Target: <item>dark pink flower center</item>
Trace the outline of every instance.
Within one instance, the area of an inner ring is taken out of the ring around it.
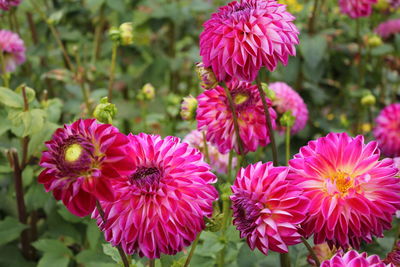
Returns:
[[[155,184],[158,184],[161,178],[161,173],[159,169],[154,167],[138,167],[136,171],[131,175],[130,179],[129,179],[131,184],[141,188],[147,188]]]
[[[236,198],[238,199],[233,200],[233,208],[235,220],[235,224],[238,230],[242,233],[242,238],[252,233],[257,226],[256,221],[260,213],[259,213],[262,208],[262,205],[249,199],[248,197],[242,197],[244,196]]]
[[[248,91],[244,89],[239,88],[232,91],[232,99],[235,105],[236,110],[239,111],[245,110],[247,108],[251,105],[253,104],[253,97]]]

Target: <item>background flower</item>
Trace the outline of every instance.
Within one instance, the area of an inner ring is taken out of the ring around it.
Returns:
[[[239,154],[239,148],[234,127],[233,117],[229,106],[228,99],[223,88],[218,86],[213,89],[205,91],[197,97],[198,103],[197,115],[196,118],[198,122],[198,130],[206,132],[207,141],[216,146],[221,153],[226,154],[233,148]],[[256,86],[249,83],[239,82],[236,81],[229,84],[229,86],[235,106],[238,119],[239,131],[244,147],[244,153],[250,151],[254,151],[260,146],[266,146],[270,141],[269,136],[266,130],[266,125],[262,102]],[[274,129],[275,127],[276,112],[270,107],[270,112]]]
[[[6,72],[12,72],[16,69],[17,65],[22,64],[25,60],[25,48],[23,40],[17,34],[7,30],[0,30],[0,48],[4,58],[5,64]],[[0,69],[1,73],[3,71]]]
[[[279,62],[287,65],[289,55],[293,56],[296,55],[295,45],[299,43],[298,36],[299,32],[296,27],[292,22],[296,18],[286,11],[286,6],[278,3],[274,0],[266,0],[262,1],[252,0],[243,0],[239,2],[234,1],[225,6],[219,8],[218,12],[213,14],[209,20],[204,23],[204,30],[200,36],[200,53],[205,67],[211,67],[219,81],[229,81],[233,78],[249,82],[254,81],[260,69],[265,66],[268,70],[273,71]]]
[[[0,9],[7,11],[12,7],[14,6],[18,6],[22,1],[23,0],[0,0]]]
[[[104,232],[106,240],[114,245],[121,245],[127,254],[139,253],[139,257],[145,256],[152,259],[160,257],[161,253],[168,254],[175,254],[182,250],[184,246],[189,246],[200,232],[205,228],[204,217],[212,215],[213,208],[212,204],[218,197],[218,192],[211,184],[216,182],[216,176],[210,172],[210,166],[202,160],[203,156],[197,149],[191,147],[186,143],[181,143],[178,137],[167,137],[163,139],[154,135],[140,134],[138,135],[130,135],[131,158],[133,162],[130,166],[131,174],[127,177],[114,180],[113,185],[117,196],[113,202],[107,201],[100,201],[105,213],[105,223],[97,211],[94,215],[100,228]]]
[[[287,167],[273,167],[272,161],[265,164],[259,162],[241,169],[232,187],[233,196],[231,196],[234,221],[233,222],[239,231],[241,238],[246,238],[247,242],[253,251],[256,247],[263,253],[267,255],[269,250],[284,253],[288,253],[288,246],[296,244],[301,242],[301,236],[298,232],[298,225],[305,219],[309,203],[308,199],[302,196],[302,190],[298,187],[289,183],[287,177],[289,170]]]
[[[389,37],[398,33],[400,33],[400,19],[393,19],[386,21],[378,25],[378,27],[374,30],[377,34],[383,38],[389,38]]]
[[[339,0],[339,2],[340,8],[342,13],[346,14],[352,18],[354,19],[356,18],[369,16],[372,12],[372,6],[377,3],[377,0]]]
[[[392,266],[386,264],[382,262],[378,255],[374,255],[368,256],[365,252],[361,254],[354,250],[351,250],[346,253],[340,252],[335,255],[332,259],[325,261],[321,263],[321,267],[375,267],[379,267]]]
[[[395,157],[400,156],[400,103],[396,103],[388,106],[384,108],[376,119],[376,125],[373,131],[373,133],[377,141],[378,141],[379,147],[386,156],[391,157]]]
[[[308,216],[302,225],[306,238],[314,234],[314,241],[317,245],[326,241],[329,244],[346,248],[350,246],[359,248],[361,239],[371,243],[373,235],[383,237],[383,231],[391,227],[392,216],[400,206],[400,180],[394,177],[398,171],[392,159],[379,160],[380,154],[375,141],[364,145],[364,136],[350,137],[345,133],[331,133],[326,136],[310,142],[299,151],[289,163],[290,167],[294,172],[290,179],[304,190],[304,195],[309,198],[311,202]]]

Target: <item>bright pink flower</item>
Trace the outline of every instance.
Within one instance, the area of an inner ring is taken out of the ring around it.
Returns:
[[[12,72],[16,69],[17,65],[22,64],[25,60],[25,48],[24,43],[17,34],[7,30],[0,30],[0,49],[3,54],[5,62],[6,68],[6,72]],[[0,68],[0,74],[2,71]]]
[[[389,157],[395,157],[400,156],[400,103],[396,103],[388,106],[384,108],[376,119],[376,125],[373,131],[375,137],[378,142],[380,150],[381,148],[383,154]]]
[[[400,157],[395,157],[397,158],[393,158],[394,162],[396,167],[400,170]]]
[[[0,0],[0,9],[7,11],[13,6],[17,6],[23,1],[21,0]]]
[[[207,140],[212,144],[216,146],[221,153],[226,154],[233,148],[239,153],[239,148],[235,132],[232,113],[230,110],[228,99],[223,88],[218,86],[213,89],[207,90],[197,97],[198,101],[197,118],[199,131],[205,131]],[[229,88],[234,102],[238,119],[240,136],[243,142],[244,148],[244,153],[251,151],[256,151],[259,146],[265,146],[270,142],[269,135],[266,130],[266,122],[262,103],[256,86],[249,83],[239,82],[236,81],[229,84]],[[275,127],[276,112],[270,108],[273,127]]]
[[[321,263],[321,267],[378,267],[395,266],[390,264],[386,265],[377,255],[373,255],[369,256],[364,252],[360,254],[356,250],[351,250],[343,255],[343,251],[338,253],[331,259],[325,261]]]
[[[53,191],[54,197],[58,200],[62,200],[70,212],[78,216],[85,216],[89,214],[94,210],[96,199],[112,201],[114,196],[110,180],[126,173],[131,162],[127,157],[126,149],[129,142],[128,138],[124,135],[119,133],[118,129],[108,124],[99,124],[93,119],[88,119],[84,120],[80,119],[70,125],[66,125],[62,128],[57,129],[50,141],[46,142],[46,146],[48,150],[43,152],[40,164],[41,167],[45,168],[38,177],[38,182],[44,184],[46,191]]]
[[[298,37],[299,31],[292,22],[296,18],[286,11],[286,6],[278,3],[274,0],[241,0],[240,2],[234,1],[225,6],[221,7],[217,13],[212,14],[211,18],[204,23],[204,30],[200,36],[200,55],[202,56],[205,67],[211,67],[219,81],[229,81],[234,78],[249,82],[254,81],[261,67],[267,67],[271,72],[275,69],[279,61],[286,65],[287,64],[289,55],[294,56],[296,55],[295,45],[299,43]]]
[[[378,26],[374,31],[383,38],[387,38],[398,33],[400,33],[400,19],[392,19],[379,24]]]
[[[259,162],[241,169],[232,187],[233,195],[231,196],[234,221],[233,221],[240,233],[241,238],[246,238],[248,244],[253,251],[256,247],[263,253],[267,255],[269,250],[275,251],[281,253],[287,253],[289,245],[294,245],[301,242],[301,236],[298,232],[298,225],[305,219],[309,204],[308,199],[302,196],[302,190],[298,187],[289,183],[287,177],[290,170],[286,167],[274,167],[271,161],[264,164]]]
[[[295,122],[291,130],[291,134],[295,134],[304,128],[307,122],[308,118],[308,110],[306,105],[300,95],[288,85],[282,82],[270,83],[269,88],[275,92],[275,99],[273,99],[272,104],[277,112],[281,115],[290,110],[295,118]],[[281,130],[285,130],[283,126]]]
[[[291,177],[294,183],[304,189],[305,194],[311,201],[308,217],[302,225],[306,238],[313,235],[315,244],[326,242],[331,245],[340,246],[346,248],[350,246],[359,248],[361,239],[371,243],[372,235],[383,237],[383,231],[391,227],[392,216],[400,206],[400,179],[394,177],[398,171],[392,159],[379,160],[380,154],[375,141],[364,145],[364,139],[361,135],[354,138],[350,137],[345,133],[331,133],[326,136],[310,142],[300,149],[300,153],[296,154],[289,164],[294,173]]]
[[[369,16],[372,12],[372,6],[377,3],[378,0],[339,0],[340,9],[343,14],[347,14],[350,17],[354,19],[361,17],[365,17]]]
[[[207,142],[207,150],[210,161],[210,164],[213,170],[219,173],[228,173],[229,158],[229,154],[224,154],[220,153],[216,147]],[[194,130],[184,137],[183,141],[198,149],[205,155],[205,146],[203,136],[203,134],[197,130]],[[235,156],[232,160],[232,166],[231,164],[232,169],[235,169],[237,163],[237,159]]]
[[[105,224],[97,211],[93,215],[97,220],[99,226],[105,234],[105,239],[115,246],[120,244],[124,251],[129,254],[138,253],[149,258],[159,258],[161,253],[168,254],[175,254],[182,250],[184,246],[188,246],[205,227],[204,218],[212,215],[213,208],[212,204],[218,197],[218,192],[211,184],[216,182],[216,176],[210,172],[210,166],[202,160],[202,155],[198,150],[191,147],[186,143],[181,143],[178,137],[167,137],[163,139],[154,135],[140,134],[135,136],[129,135],[132,150],[130,156],[134,162],[130,167],[131,173],[128,177],[114,180],[114,189],[117,195],[115,202],[100,201],[105,213]]]

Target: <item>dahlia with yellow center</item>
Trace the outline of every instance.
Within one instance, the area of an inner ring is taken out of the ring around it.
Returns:
[[[311,202],[308,217],[302,224],[303,231],[306,237],[314,236],[314,242],[318,244],[326,242],[330,245],[336,245],[344,248],[353,247],[358,248],[361,241],[371,242],[373,236],[382,237],[383,231],[391,227],[392,216],[400,206],[400,181],[396,176],[398,171],[392,159],[379,160],[380,152],[375,141],[364,145],[364,136],[351,137],[344,133],[330,133],[325,137],[309,142],[307,146],[302,147],[297,155],[289,163],[292,173],[291,178],[295,184],[304,190],[304,194]]]

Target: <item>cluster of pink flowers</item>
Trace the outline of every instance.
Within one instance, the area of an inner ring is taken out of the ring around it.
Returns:
[[[22,1],[23,0],[0,0],[0,9],[7,11],[11,8],[19,5]]]
[[[346,14],[350,17],[354,19],[361,17],[365,17],[369,16],[372,12],[372,6],[377,3],[378,0],[339,0],[339,5],[342,13]]]

